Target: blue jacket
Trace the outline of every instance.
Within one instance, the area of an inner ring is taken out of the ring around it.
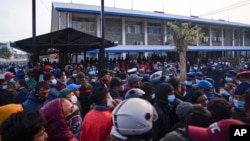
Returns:
[[[41,101],[36,97],[35,96],[34,92],[31,92],[28,96],[27,100],[22,103],[22,105],[25,110],[27,109],[40,110],[40,108],[48,102],[48,100],[44,101],[46,102]]]
[[[24,88],[19,89],[18,94],[15,96],[14,101],[16,103],[22,103],[27,99],[29,92],[27,88],[23,87]]]
[[[50,88],[50,92],[48,96],[48,99],[49,101],[54,99],[58,97],[59,93],[60,92],[58,87],[51,85]]]

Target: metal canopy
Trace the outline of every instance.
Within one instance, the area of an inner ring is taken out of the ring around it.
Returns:
[[[55,53],[77,53],[85,51],[91,51],[89,50],[99,49],[102,45],[102,39],[98,37],[79,31],[72,28],[67,28],[60,30],[45,34],[44,35],[36,36],[36,42],[37,52],[38,56],[43,55]],[[14,47],[20,50],[30,53],[32,53],[32,37],[27,39],[16,41]],[[113,41],[105,40],[104,43],[104,47],[106,48],[115,46],[114,42]]]

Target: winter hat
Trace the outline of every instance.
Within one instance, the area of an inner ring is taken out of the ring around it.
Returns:
[[[181,103],[177,105],[176,110],[176,115],[179,117],[184,117],[188,114],[186,113],[194,106],[189,102],[181,102]]]

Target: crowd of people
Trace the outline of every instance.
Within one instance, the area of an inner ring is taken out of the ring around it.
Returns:
[[[137,60],[125,59],[120,58],[109,61],[107,68],[98,71],[98,64],[96,60],[64,65],[54,62],[41,62],[38,64],[32,64],[32,59],[22,68],[7,70],[3,73],[4,78],[0,80],[0,133],[2,141],[79,141],[181,141],[216,141],[222,139],[225,141],[229,141],[229,129],[230,125],[244,125],[250,123],[250,73],[247,69],[239,71],[234,70],[227,61],[214,60],[210,60],[205,64],[187,65],[187,73],[185,82],[180,82],[178,75],[178,70],[182,68],[176,62],[168,61],[163,57],[159,57],[155,56],[150,58],[141,58]],[[21,70],[23,73],[17,72]]]

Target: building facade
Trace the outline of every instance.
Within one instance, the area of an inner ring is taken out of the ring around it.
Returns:
[[[131,55],[140,53],[145,56],[147,56],[153,53],[158,53],[172,57],[176,57],[176,55],[171,44],[168,39],[171,33],[167,25],[167,21],[172,21],[191,22],[196,24],[202,28],[202,32],[205,33],[205,37],[195,44],[191,45],[189,50],[188,57],[197,57],[197,56],[214,58],[223,57],[250,57],[250,25],[246,24],[225,21],[223,20],[215,20],[184,16],[172,15],[159,12],[149,12],[115,8],[109,7],[104,7],[105,21],[104,25],[105,39],[117,42],[118,46],[106,49],[105,50],[109,55],[109,57],[115,57],[120,56],[124,57],[128,52]],[[51,30],[54,31],[70,27],[89,34],[99,37],[101,37],[101,7],[97,6],[71,3],[62,3],[54,2],[52,6],[52,17]],[[87,56],[96,57],[98,50],[87,52]]]

